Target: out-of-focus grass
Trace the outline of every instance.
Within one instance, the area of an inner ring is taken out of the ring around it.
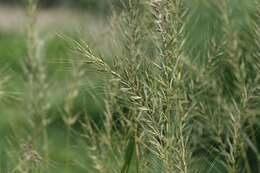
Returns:
[[[47,69],[48,77],[51,84],[54,80],[53,86],[58,91],[54,94],[58,94],[53,98],[53,102],[57,102],[56,104],[57,106],[64,100],[58,96],[62,97],[63,92],[66,92],[62,86],[66,85],[68,77],[71,72],[71,60],[78,58],[74,51],[72,46],[69,41],[57,34],[54,34],[44,40],[43,53],[43,58],[45,62],[45,66]],[[18,98],[23,94],[24,90],[24,82],[26,75],[24,69],[27,53],[27,48],[24,34],[13,32],[0,32],[0,60],[1,68],[4,68],[6,72],[10,78],[10,90],[16,94]],[[82,88],[81,93],[78,98],[76,104],[80,105],[84,102],[88,106],[88,110],[90,114],[94,116],[99,114],[100,108],[101,108],[100,101],[102,97],[102,90],[100,87],[100,85],[102,89],[102,82],[99,75],[92,72],[91,68],[87,68],[88,74],[86,74],[85,82],[82,83]],[[16,115],[17,109],[13,109],[13,104],[11,109],[2,109],[0,111],[1,113],[6,112],[6,116],[3,115],[4,118],[1,119],[0,124],[4,123],[6,125],[5,120],[14,118],[19,120],[19,117],[23,119],[21,115],[20,116]],[[97,39],[97,41],[93,43],[93,47],[96,44],[104,48],[104,52],[98,52],[109,58],[112,56],[108,54],[109,50],[108,46],[112,46],[104,40]],[[77,39],[78,38],[77,33],[69,33],[63,35],[68,35],[69,37]],[[89,40],[93,40],[91,36],[87,36]],[[93,93],[96,94],[94,99],[93,97]],[[4,105],[5,108],[9,105]],[[4,126],[5,125],[1,125],[0,128]],[[99,36],[103,38],[105,36]],[[21,106],[18,103],[17,106]]]
[[[4,68],[5,73],[10,77],[9,86],[9,90],[16,95],[19,100],[23,94],[26,73],[24,70],[26,57],[27,56],[26,47],[26,43],[25,38],[22,34],[14,33],[0,33],[0,53],[1,51],[0,58],[1,68]],[[66,44],[63,40],[56,37],[51,38],[53,39],[48,40],[48,44],[45,46],[46,52],[43,56],[46,58],[46,62],[48,62],[47,67],[51,77],[60,81],[66,76],[65,72],[66,72],[65,68],[66,64],[65,63],[69,56],[68,49],[66,49]],[[1,122],[5,124],[0,126],[1,127],[7,125],[6,121],[10,121],[14,122],[18,120],[22,120],[26,119],[21,115],[21,111],[17,111],[20,109],[19,108],[13,109],[14,106],[21,107],[22,110],[21,104],[13,105],[8,109],[9,104],[4,104],[4,109],[1,109],[1,113],[5,112],[6,116],[2,116]],[[61,58],[63,63],[58,63],[61,62]],[[18,112],[20,115],[18,116]]]
[[[26,55],[26,45],[24,36],[14,33],[1,33],[0,31],[0,53],[1,51],[0,58],[0,63],[3,65],[1,66],[5,65],[11,68],[17,72],[19,72],[20,68],[19,62],[21,62],[25,59]]]
[[[70,148],[66,148],[66,142],[67,136],[65,128],[67,128],[61,123],[62,119],[59,108],[63,103],[63,98],[66,92],[65,87],[71,68],[69,63],[71,58],[78,58],[73,53],[73,49],[66,40],[57,35],[53,35],[53,36],[45,40],[44,53],[42,56],[44,57],[49,79],[53,89],[54,96],[51,102],[55,102],[51,113],[54,120],[48,129],[50,146],[50,153],[51,159],[56,161],[54,163],[50,162],[51,165],[54,164],[52,171],[56,173],[77,172],[84,172],[84,170],[79,168],[79,166],[73,166],[74,163],[66,165],[67,160],[71,160],[71,158],[78,158],[82,157],[77,148],[72,147],[78,143],[77,138],[73,138]],[[0,104],[0,114],[1,118],[0,123],[0,135],[4,137],[0,141],[1,148],[10,147],[6,144],[8,140],[13,134],[14,129],[17,136],[24,133],[24,132],[19,129],[27,129],[26,127],[28,118],[25,117],[28,116],[24,110],[26,109],[22,99],[25,91],[25,74],[24,67],[27,54],[25,36],[18,33],[12,33],[0,32],[0,63],[2,68],[3,66],[5,72],[10,78],[8,89],[11,94],[15,95],[15,101],[12,100],[12,103],[7,101]],[[78,97],[76,103],[76,109],[82,109],[82,105],[86,105],[84,107],[95,120],[99,118],[102,107],[101,101],[102,96],[101,91],[96,89],[91,85],[101,85],[100,80],[92,75],[89,81],[83,84],[81,92]],[[100,95],[94,98],[92,94]],[[76,37],[74,34],[70,34],[71,37]],[[62,169],[57,170],[57,167]],[[56,83],[52,83],[53,80]],[[86,81],[88,77],[86,76]]]
[[[23,70],[22,68],[24,64],[27,55],[26,50],[26,45],[25,38],[22,34],[14,33],[1,33],[0,31],[0,61],[2,68],[3,66],[7,68],[12,72],[15,74],[19,74],[20,75]],[[54,37],[48,40],[46,45],[44,48],[46,52],[45,53],[44,58],[45,56],[47,63],[48,61],[48,68],[52,74],[57,74],[58,72],[60,76],[62,74],[64,73],[59,73],[61,71],[65,72],[66,70],[64,68],[68,59],[69,55],[69,50],[67,46],[65,41],[60,38],[56,37]],[[11,77],[17,77],[17,75],[15,75]]]

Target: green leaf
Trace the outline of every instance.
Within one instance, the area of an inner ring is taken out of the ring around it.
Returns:
[[[129,171],[129,167],[130,169],[132,159],[134,154],[135,146],[135,140],[133,136],[130,136],[126,150],[125,154],[124,163],[124,164],[121,170],[121,173],[128,173]]]

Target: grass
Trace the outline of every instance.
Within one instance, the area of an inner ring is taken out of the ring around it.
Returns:
[[[178,0],[170,1],[153,0],[153,1],[130,0],[120,15],[115,12],[110,17],[111,26],[101,37],[66,36],[65,34],[49,39],[43,39],[43,34],[39,34],[36,25],[37,1],[29,0],[27,11],[28,17],[28,29],[26,35],[4,34],[0,40],[1,56],[7,58],[2,60],[7,66],[5,76],[10,76],[12,80],[0,84],[0,91],[9,97],[3,97],[2,114],[9,115],[1,127],[2,134],[7,135],[4,141],[1,168],[2,172],[64,172],[131,173],[216,173],[220,172],[235,173],[259,173],[260,158],[258,141],[259,137],[260,70],[259,51],[259,1],[253,0],[239,3],[235,0],[207,1],[197,1],[191,2]],[[105,38],[110,40],[106,43]]]
[[[25,106],[21,97],[26,97],[24,82],[24,63],[26,59],[27,50],[25,45],[25,36],[18,33],[5,33],[1,33],[0,41],[1,57],[1,63],[3,66],[4,74],[8,74],[9,78],[7,89],[15,95],[15,98],[8,98],[2,103],[1,101],[1,113],[2,117],[0,123],[1,135],[5,137],[1,139],[1,148],[4,150],[9,147],[8,141],[10,137],[12,138],[14,134],[20,136],[24,136],[28,131],[28,118],[27,111],[24,110]],[[73,149],[64,152],[65,145],[64,145],[66,134],[64,131],[65,126],[59,122],[63,120],[60,116],[60,111],[58,107],[62,105],[64,101],[63,102],[64,93],[66,92],[65,88],[62,89],[58,86],[66,85],[71,68],[68,60],[73,53],[67,41],[58,36],[56,36],[47,41],[45,50],[46,64],[48,64],[48,75],[50,75],[53,82],[52,92],[55,92],[55,96],[50,101],[54,106],[51,113],[53,117],[54,121],[53,125],[47,129],[51,135],[50,136],[50,152],[55,154],[50,156],[56,161],[63,163],[65,158],[69,156],[66,155],[72,155],[80,156],[80,151]],[[90,106],[89,111],[94,117],[100,115],[100,103],[94,103],[99,102],[100,98],[93,99],[89,92],[95,93],[99,92],[95,88],[91,89],[90,86],[85,85],[86,88],[81,88],[80,95],[77,100],[77,105],[86,104]],[[75,169],[77,168],[72,166],[64,169],[51,168],[49,171],[54,172],[69,172],[79,170],[78,172],[83,172],[82,169]],[[97,79],[91,83],[100,83]],[[15,139],[16,143],[21,139]],[[19,133],[13,132],[19,130]]]

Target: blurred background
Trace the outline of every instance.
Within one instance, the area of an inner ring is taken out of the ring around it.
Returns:
[[[77,8],[86,9],[98,12],[107,12],[109,11],[108,6],[110,6],[112,3],[115,8],[120,7],[118,8],[122,7],[122,2],[124,2],[124,0],[40,0],[39,3],[39,5],[43,8],[52,8],[59,7],[64,6],[62,7],[67,7],[71,8],[72,7]],[[11,5],[9,6],[20,5],[25,4],[25,0],[1,0],[0,2],[5,5]]]
[[[113,37],[114,32],[113,20],[117,20],[113,17],[112,10],[119,15],[125,3],[121,0],[39,0],[39,8],[37,14],[37,23],[38,37],[39,41],[44,43],[43,59],[52,92],[56,94],[51,101],[52,107],[52,122],[48,129],[50,141],[50,156],[55,162],[52,171],[56,173],[61,172],[86,172],[78,166],[73,165],[64,167],[65,158],[73,158],[84,159],[84,156],[78,152],[77,147],[66,148],[66,131],[59,108],[65,103],[63,99],[66,93],[66,86],[70,84],[71,68],[70,60],[77,58],[70,43],[64,37],[83,40],[90,44],[100,56],[111,58],[118,45]],[[26,5],[25,0],[0,0],[0,54],[1,74],[8,76],[7,89],[14,98],[7,99],[0,104],[0,135],[4,137],[0,139],[0,151],[7,151],[7,148],[19,148],[19,143],[27,138],[30,133],[26,103],[24,99],[30,92],[26,87],[26,73],[24,69],[27,56],[26,31],[28,23],[28,19],[26,15]],[[98,121],[102,113],[103,104],[102,101],[102,85],[103,79],[90,70],[85,77],[85,82],[80,90],[75,107],[81,109],[86,108],[89,115]],[[73,145],[78,146],[83,141],[77,141],[75,137]],[[3,154],[0,154],[0,164],[3,156]]]
[[[111,10],[119,12],[122,8],[125,0],[63,0],[39,0],[39,6],[40,10],[39,17],[39,27],[41,30],[55,27],[59,26],[58,29],[68,29],[68,25],[69,27],[78,28],[75,26],[91,26],[89,17],[94,20],[98,25],[100,21],[94,17],[105,19],[111,15]],[[25,22],[23,11],[26,4],[26,0],[0,0],[0,24],[1,30],[16,30],[21,29],[21,25]],[[92,16],[88,16],[89,18],[86,18],[86,13]]]

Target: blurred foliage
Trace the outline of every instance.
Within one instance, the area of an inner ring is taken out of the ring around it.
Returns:
[[[78,8],[91,11],[94,12],[102,12],[107,13],[110,11],[112,6],[113,6],[113,8],[117,10],[122,9],[122,8],[126,2],[126,0],[39,0],[39,3],[41,7],[46,8],[61,6],[76,8]],[[0,4],[1,3],[8,5],[23,5],[27,2],[24,0],[0,0]]]
[[[13,130],[20,129],[24,129],[15,134],[23,136],[29,128],[27,122],[28,115],[24,111],[25,105],[19,101],[23,95],[29,94],[27,93],[29,92],[21,93],[25,91],[24,80],[25,76],[24,67],[27,56],[25,36],[24,34],[7,32],[0,32],[0,63],[2,64],[2,68],[12,78],[9,82],[10,90],[16,94],[19,100],[12,100],[12,104],[9,102],[2,104],[0,102],[0,112],[1,116],[0,125],[0,136],[13,136]],[[65,139],[67,134],[64,130],[64,126],[61,122],[60,112],[57,108],[64,104],[64,96],[66,93],[66,88],[56,88],[56,85],[65,86],[64,80],[67,81],[69,77],[70,69],[69,59],[73,54],[71,49],[70,49],[67,41],[57,36],[55,36],[46,40],[44,58],[45,56],[48,70],[48,74],[52,82],[53,88],[55,95],[50,102],[56,105],[49,111],[54,120],[47,130],[50,133],[49,140],[53,145],[50,146],[50,157],[54,158],[54,160],[63,164],[68,157],[80,157],[79,151],[75,149],[63,152],[66,147],[66,143]],[[84,105],[88,108],[87,112],[92,115],[94,120],[97,121],[102,109],[101,103],[101,94],[99,97],[93,98],[93,94],[98,94],[100,91],[85,84],[83,88],[80,90],[80,94],[75,101],[75,109],[80,109],[80,106]],[[0,172],[5,170],[4,166],[6,167],[10,165],[5,166],[5,162],[3,160],[3,154],[8,145],[6,137],[0,140]],[[50,168],[50,172],[83,172],[85,171],[73,165],[72,165],[59,169],[55,167]],[[95,80],[93,85],[101,85],[99,80]],[[76,37],[76,34],[70,32],[69,36]],[[74,140],[73,144],[79,143],[79,140]],[[78,128],[78,124],[76,124],[74,128]]]

